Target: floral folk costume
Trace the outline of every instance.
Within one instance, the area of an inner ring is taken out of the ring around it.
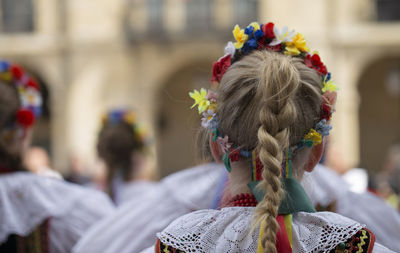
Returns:
[[[242,30],[237,24],[232,32],[236,42],[229,42],[225,48],[225,55],[213,64],[211,90],[202,89],[188,94],[196,101],[192,107],[198,106],[198,111],[202,116],[202,126],[211,132],[212,141],[219,144],[224,155],[223,161],[227,170],[231,171],[231,162],[237,161],[242,157],[248,158],[252,169],[252,181],[247,185],[253,194],[241,194],[234,196],[228,206],[220,210],[209,210],[199,211],[182,217],[173,222],[170,226],[158,235],[159,240],[155,245],[156,252],[265,252],[261,240],[264,224],[260,224],[256,232],[251,233],[250,225],[254,208],[263,198],[266,193],[259,190],[256,186],[262,179],[263,166],[259,159],[256,150],[245,150],[230,141],[229,137],[220,131],[218,127],[219,120],[217,108],[218,100],[217,86],[230,66],[255,50],[266,50],[284,54],[290,57],[301,58],[306,66],[316,71],[321,76],[322,82],[320,87],[323,98],[320,111],[320,119],[317,123],[302,139],[299,143],[284,150],[282,169],[282,184],[285,191],[285,196],[279,207],[277,219],[280,228],[276,236],[276,248],[278,252],[372,252],[375,239],[371,232],[356,222],[338,215],[330,213],[317,213],[300,184],[292,176],[292,153],[305,147],[311,148],[321,143],[325,136],[329,135],[331,118],[334,108],[337,88],[331,79],[331,75],[321,60],[317,52],[310,52],[303,35],[285,27],[281,29],[277,28],[273,23],[261,24],[254,22]]]

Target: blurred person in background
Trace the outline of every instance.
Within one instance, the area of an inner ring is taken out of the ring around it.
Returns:
[[[146,188],[142,187],[142,191],[132,194],[114,213],[92,227],[81,239],[74,248],[73,252],[77,253],[94,252],[117,253],[124,252],[138,252],[154,244],[156,237],[156,233],[161,231],[177,218],[183,215],[197,210],[206,209],[215,209],[219,207],[221,200],[227,181],[227,174],[223,165],[213,162],[208,145],[208,140],[200,133],[195,144],[199,146],[198,163],[200,165],[171,174],[160,181]],[[118,234],[118,240],[115,239],[115,234]]]
[[[90,177],[86,171],[87,169],[86,165],[84,161],[80,156],[76,154],[72,154],[69,158],[69,169],[68,173],[64,177],[66,181],[77,184],[82,185],[92,185],[93,181],[97,182],[97,180]],[[101,184],[102,183],[93,185],[93,188],[95,188],[99,190],[103,190],[103,188],[101,188]],[[102,182],[101,179],[100,182]]]
[[[25,164],[27,169],[30,171],[39,175],[62,179],[62,175],[56,171],[52,169],[51,170],[50,160],[49,156],[46,150],[40,147],[29,147],[25,155],[25,159],[24,164]]]
[[[134,111],[126,109],[116,109],[110,111],[102,117],[102,127],[98,136],[97,149],[98,156],[104,162],[106,169],[105,190],[110,196],[114,202],[118,205],[130,198],[135,198],[138,193],[153,185],[149,182],[138,180],[140,172],[144,169],[145,156],[147,151],[147,138],[143,129],[139,124],[137,120],[137,116]]]
[[[62,180],[40,176],[28,171],[22,161],[26,160],[34,171],[46,163],[46,158],[42,156],[38,164],[29,157],[25,157],[30,141],[35,118],[39,116],[41,111],[41,97],[38,84],[18,65],[1,60],[0,65],[0,252],[70,252],[72,247],[88,228],[103,217],[112,213],[114,209],[112,203],[105,194],[68,183]]]
[[[400,142],[398,142],[389,147],[385,161],[382,171],[378,175],[376,181],[376,190],[378,194],[385,199],[388,203],[399,211],[400,211]]]

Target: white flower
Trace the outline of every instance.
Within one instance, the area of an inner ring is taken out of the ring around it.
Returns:
[[[228,42],[225,48],[225,55],[229,54],[230,56],[231,54],[231,58],[233,58],[235,54],[236,49],[235,48],[234,44],[230,41],[231,42]]]
[[[280,31],[275,25],[273,29],[274,31],[275,37],[271,43],[268,45],[273,46],[275,46],[283,42],[292,42],[293,40],[293,38],[296,34],[295,30],[291,30],[290,32],[287,26],[283,27]]]
[[[30,106],[36,107],[40,107],[42,104],[42,100],[40,95],[38,91],[32,88],[27,88],[23,90],[22,89],[22,93],[20,90],[22,107],[32,107]]]
[[[211,127],[211,123],[215,116],[216,115],[214,110],[212,109],[210,109],[208,110],[204,112],[203,111],[203,115],[202,122],[201,123],[202,127],[206,128],[210,128]]]

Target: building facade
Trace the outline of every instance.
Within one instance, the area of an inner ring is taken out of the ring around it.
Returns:
[[[1,17],[0,56],[21,63],[41,81],[47,92],[49,113],[40,121],[34,142],[44,146],[50,150],[55,168],[66,173],[71,167],[71,160],[78,159],[85,162],[84,168],[96,168],[95,146],[102,112],[111,107],[129,106],[135,109],[153,137],[149,169],[156,171],[162,176],[195,164],[195,134],[199,125],[198,115],[190,109],[191,101],[186,94],[194,88],[205,87],[209,84],[211,64],[222,55],[225,43],[233,39],[230,31],[235,23],[245,26],[252,20],[273,21],[279,26],[286,25],[305,34],[310,47],[318,49],[340,88],[330,145],[347,167],[361,166],[371,170],[379,170],[387,147],[393,142],[400,139],[400,23],[398,17],[389,11],[400,7],[396,4],[382,11],[392,1],[338,0],[277,1],[267,0],[116,0],[112,1],[100,0],[25,0],[20,3],[23,7],[15,5],[12,0],[1,0]]]

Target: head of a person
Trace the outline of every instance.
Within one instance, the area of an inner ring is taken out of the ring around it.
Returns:
[[[103,117],[102,126],[98,139],[97,148],[98,156],[106,163],[109,180],[118,173],[127,181],[131,179],[132,175],[135,171],[135,158],[145,149],[145,138],[143,132],[138,124],[136,115],[132,110],[119,109],[117,110],[112,110]]]
[[[23,156],[29,144],[31,133],[31,128],[33,125],[36,117],[40,116],[41,104],[41,99],[39,91],[39,87],[35,80],[28,76],[28,74],[18,65],[9,63],[8,61],[0,60],[0,166],[3,170],[12,171],[23,170]]]
[[[259,187],[265,189],[267,193],[262,201],[258,203],[255,214],[256,224],[265,221],[264,234],[262,240],[266,252],[276,252],[275,238],[278,227],[276,219],[278,207],[284,193],[281,187],[282,167],[285,152],[290,151],[294,177],[300,178],[305,170],[311,170],[321,158],[323,147],[323,137],[327,135],[330,128],[329,123],[335,98],[335,90],[329,81],[330,75],[317,54],[310,54],[303,36],[285,28],[280,30],[272,23],[261,25],[253,23],[243,30],[236,26],[233,32],[237,43],[229,43],[225,49],[226,55],[213,64],[213,79],[215,91],[203,91],[203,100],[195,99],[203,116],[203,126],[208,128],[212,152],[216,160],[229,160],[228,164],[237,161],[250,159],[245,154],[255,150],[263,167],[262,178]],[[232,159],[232,153],[236,153],[236,158]]]

